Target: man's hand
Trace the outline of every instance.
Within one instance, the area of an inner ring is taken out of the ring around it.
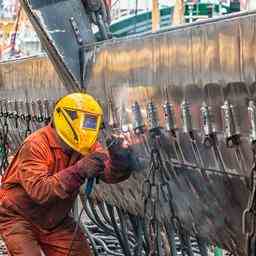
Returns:
[[[104,175],[101,175],[100,178],[105,182],[111,184],[113,184],[121,182],[129,178],[133,169],[132,156],[131,150],[130,149],[124,138],[118,137],[112,137],[112,138],[106,140],[106,145],[108,149],[109,158],[108,159],[105,163]]]
[[[108,147],[109,154],[112,162],[113,167],[115,167],[115,169],[118,169],[126,171],[133,171],[138,169],[139,167],[128,140],[123,137],[113,137],[109,139],[108,139],[106,143]]]
[[[111,162],[111,169],[112,169],[111,173],[114,174],[115,171],[117,176],[118,172],[121,177],[123,172],[124,176],[129,176],[130,172],[137,169],[137,165],[130,146],[129,147],[129,142],[123,137],[111,137],[111,138],[106,141],[106,142],[108,149]]]
[[[104,161],[109,158],[108,157],[106,153],[96,151],[92,153],[85,156],[80,160],[73,165],[61,171],[57,174],[61,183],[67,192],[71,193],[78,190],[80,186],[84,183],[86,178],[98,177],[102,175],[104,172],[105,166]]]
[[[108,157],[107,155],[101,152],[94,152],[84,157],[75,164],[81,177],[86,178],[97,177],[104,173],[104,170],[105,166],[104,161],[109,158]]]

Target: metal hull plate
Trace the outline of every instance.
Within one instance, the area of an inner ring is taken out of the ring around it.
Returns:
[[[181,27],[157,34],[123,40],[112,41],[94,45],[94,60],[87,90],[102,102],[107,119],[117,132],[122,133],[129,138],[134,146],[135,154],[142,159],[149,160],[148,143],[148,131],[152,122],[148,118],[148,103],[152,102],[157,110],[158,121],[161,127],[161,151],[168,171],[170,188],[172,192],[175,211],[185,229],[192,233],[197,233],[211,242],[216,243],[238,255],[244,255],[244,242],[241,225],[242,213],[246,206],[249,193],[247,176],[249,176],[252,163],[252,153],[250,140],[252,133],[252,121],[248,112],[248,102],[255,99],[255,44],[255,36],[256,14],[252,12],[212,21]],[[52,70],[46,59],[35,60],[30,63],[1,64],[2,90],[7,98],[15,96],[20,97],[20,91],[26,91],[25,95],[28,100],[35,100],[41,97],[38,88],[45,92],[46,97],[57,98],[67,90],[71,90],[68,86],[60,92],[57,88],[61,88],[60,81],[56,87],[51,78],[47,83],[38,81],[45,81],[45,76],[39,63],[41,61]],[[141,187],[147,169],[133,175],[128,181],[118,185],[99,184],[94,195],[98,200],[104,200],[134,214],[143,214],[143,202],[141,198]],[[215,136],[214,143],[209,146],[205,144],[207,130],[202,117],[202,107],[205,103],[211,109],[212,117],[211,122]],[[139,103],[145,127],[144,134],[134,134],[132,106],[135,102]],[[166,130],[166,120],[163,105],[168,100],[172,105],[175,126],[171,132]],[[172,217],[162,198],[161,212],[163,220],[169,221]],[[228,138],[239,137],[239,142],[231,147],[227,142]],[[7,79],[16,73],[18,85],[13,81]],[[31,75],[25,74],[22,67],[28,70]],[[51,77],[57,82],[57,76],[51,73]],[[33,82],[30,77],[36,77]]]

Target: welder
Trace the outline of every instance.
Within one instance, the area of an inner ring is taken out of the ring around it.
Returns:
[[[82,93],[74,93],[62,97],[55,105],[52,121],[49,125],[31,134],[23,143],[7,169],[3,178],[0,190],[0,234],[6,245],[10,255],[14,256],[19,255],[31,256],[44,255],[48,256],[77,255],[87,256],[91,254],[86,238],[79,228],[75,233],[76,223],[70,215],[71,210],[81,187],[88,179],[97,178],[107,183],[117,183],[125,180],[130,176],[132,169],[131,156],[129,147],[125,147],[122,143],[117,143],[107,151],[98,141],[99,134],[102,126],[103,112],[100,106],[92,96]],[[73,251],[69,252],[71,246]]]

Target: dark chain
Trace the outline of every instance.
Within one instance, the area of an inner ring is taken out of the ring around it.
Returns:
[[[251,186],[250,187],[250,192],[247,207],[244,211],[243,213],[242,222],[242,229],[246,239],[246,243],[245,247],[247,256],[253,256],[256,254],[255,249],[256,243],[256,155],[255,146],[254,144],[253,155],[253,166],[251,170],[250,177],[250,182]]]
[[[180,237],[182,237],[182,229],[181,224],[178,218],[175,214],[173,203],[173,198],[168,180],[167,172],[161,154],[160,150],[160,146],[158,140],[160,138],[159,134],[152,134],[151,141],[151,150],[150,163],[148,173],[143,185],[144,209],[144,216],[147,221],[148,218],[149,231],[151,243],[150,244],[151,246],[149,255],[163,255],[163,247],[161,235],[163,227],[160,214],[161,210],[162,203],[166,203],[169,207],[171,213],[172,219],[170,220],[173,224]],[[184,250],[181,248],[183,253]],[[180,245],[183,246],[183,243]]]
[[[1,141],[1,166],[0,173],[2,176],[4,172],[8,165],[8,134],[9,130],[8,123],[8,113],[7,111],[3,111],[3,108],[1,108],[0,118],[1,116],[3,119],[2,124]]]
[[[31,121],[32,119],[30,114],[29,114],[25,116],[26,126],[26,130],[25,135],[26,137],[30,135],[32,131],[31,132],[30,124],[31,126]]]
[[[4,172],[4,171],[8,166],[8,152],[14,150],[13,145],[11,148],[8,140],[9,132],[18,133],[20,138],[23,139],[30,135],[35,129],[42,127],[42,124],[46,125],[50,122],[51,118],[50,112],[50,104],[46,99],[42,104],[40,100],[37,103],[33,102],[21,102],[21,107],[17,101],[8,101],[4,99],[0,101],[0,123],[1,127],[0,136],[0,156],[1,160],[0,169],[1,176]],[[20,142],[15,141],[15,147],[18,147]],[[24,131],[23,137],[20,133],[20,129]],[[24,129],[21,129],[19,126],[23,124]]]
[[[162,170],[160,170],[160,155],[159,151],[155,148],[154,147],[151,151],[151,155],[150,168],[147,177],[144,182],[143,186],[144,206],[144,215],[145,219],[148,219],[150,239],[151,241],[151,246],[149,255],[154,256],[156,252],[160,248],[157,248],[158,243],[157,242],[157,238],[159,226],[160,225],[158,213],[159,209],[158,210],[159,198],[159,191],[161,186],[157,180],[157,173]],[[149,206],[150,208],[148,213],[148,210]]]

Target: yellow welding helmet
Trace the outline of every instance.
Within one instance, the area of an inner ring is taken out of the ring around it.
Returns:
[[[103,117],[103,113],[102,109],[97,101],[91,96],[87,94],[83,93],[72,93],[61,98],[56,104],[54,109],[53,118],[54,123],[57,133],[62,140],[69,146],[74,150],[84,155],[89,152],[97,140],[102,123]]]

